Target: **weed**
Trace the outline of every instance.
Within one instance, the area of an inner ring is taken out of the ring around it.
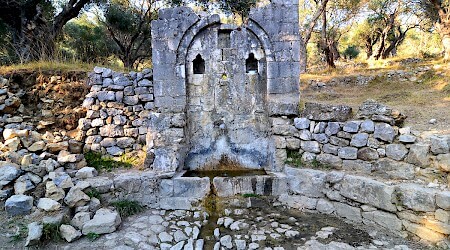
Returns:
[[[260,195],[251,193],[246,193],[241,195],[243,196],[241,197],[248,198],[257,198],[261,197]]]
[[[17,242],[23,240],[27,235],[27,227],[24,225],[20,225],[20,227],[17,227],[17,229],[16,234],[12,236],[10,242]]]
[[[101,196],[99,191],[95,188],[93,188],[89,190],[86,194],[91,198],[95,197],[96,198],[100,200]]]
[[[59,230],[60,224],[44,224],[43,227],[43,233],[41,239],[41,241],[45,242],[52,241],[61,241],[62,238]]]
[[[139,202],[135,201],[125,200],[122,200],[114,202],[110,205],[113,205],[117,210],[122,218],[124,218],[141,212],[144,211],[144,206],[142,206]]]
[[[288,164],[292,165],[296,167],[300,167],[304,166],[303,161],[302,163],[301,155],[298,151],[292,150],[287,150],[287,159],[285,163]]]
[[[117,168],[131,168],[133,165],[129,162],[127,162],[117,161],[110,157],[106,156],[104,156],[100,153],[99,153],[91,151],[84,154],[85,158],[89,166],[93,167],[99,171],[103,170],[110,171]]]
[[[94,241],[100,237],[100,235],[96,233],[91,232],[86,235],[86,236],[89,240]]]

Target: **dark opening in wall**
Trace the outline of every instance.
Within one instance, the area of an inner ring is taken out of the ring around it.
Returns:
[[[219,48],[230,48],[231,46],[231,30],[219,30],[218,33],[218,44]]]
[[[193,68],[194,74],[204,74],[205,72],[205,61],[201,56],[199,53],[193,61]]]
[[[246,60],[246,72],[248,73],[252,71],[254,72],[258,72],[258,61],[255,57],[253,53],[250,53],[248,58]]]

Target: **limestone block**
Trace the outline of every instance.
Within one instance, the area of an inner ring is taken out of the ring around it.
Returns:
[[[431,152],[436,155],[439,154],[445,154],[449,153],[449,149],[448,138],[437,136],[432,136],[430,137],[431,145]]]
[[[436,163],[438,167],[444,171],[449,172],[450,172],[450,154],[439,154],[441,155],[437,155],[436,159],[437,161]]]
[[[339,169],[342,167],[342,159],[337,156],[329,154],[319,154],[318,156],[317,154],[316,160],[320,163],[326,166],[328,166]]]
[[[403,227],[402,222],[397,216],[391,213],[384,212],[380,211],[373,211],[371,212],[363,212],[362,215],[363,218],[371,221],[389,230],[389,231],[397,233],[401,231]]]
[[[343,203],[337,202],[335,202],[333,203],[336,210],[336,214],[340,217],[345,218],[351,221],[358,222],[362,222],[361,212],[360,208],[357,208]]]
[[[387,144],[385,150],[386,148],[386,156],[392,159],[399,161],[403,160],[406,155],[407,155],[408,151],[408,149],[402,144]]]
[[[300,130],[301,129],[309,129],[310,124],[310,120],[306,118],[295,118],[294,120],[294,124],[296,128]]]
[[[361,122],[362,121],[349,121],[344,124],[343,131],[350,133],[357,133],[359,129]]]
[[[416,165],[421,166],[425,166],[429,165],[429,159],[430,155],[428,154],[430,150],[430,145],[424,144],[414,144],[410,146],[409,152],[406,158],[405,159],[406,162]]]
[[[357,159],[357,155],[358,149],[353,147],[343,147],[338,150],[338,156],[343,159],[349,159],[349,160],[353,159]]]
[[[358,147],[358,148],[366,146],[368,141],[369,135],[366,133],[359,133],[354,135],[353,135],[351,140],[350,145],[354,147]]]
[[[365,148],[358,149],[357,156],[357,158],[366,161],[373,161],[379,159],[379,155],[376,149],[371,148],[367,147],[363,147]]]
[[[392,143],[397,133],[394,128],[390,125],[385,123],[376,123],[375,126],[374,134],[374,138],[379,139],[386,142],[390,142]]]
[[[396,207],[391,201],[394,190],[394,187],[389,186],[381,182],[376,181],[368,178],[348,175],[344,177],[343,181],[341,183],[340,194],[345,197],[356,201],[362,203],[366,204],[382,209],[389,211],[396,212]]]
[[[298,194],[304,195],[309,197],[318,198],[325,196],[322,191],[325,187],[325,183],[326,173],[317,170],[307,169],[298,169],[289,167],[285,167],[285,172],[287,176],[288,184],[290,189],[293,193]]]
[[[329,136],[334,135],[336,135],[340,130],[340,124],[337,122],[328,122],[327,126],[325,130],[325,134]]]
[[[33,206],[33,197],[24,195],[14,195],[10,197],[10,198],[6,200],[5,205],[5,209],[8,214],[12,216],[23,215],[30,214]]]
[[[82,229],[83,236],[90,233],[103,234],[111,233],[115,231],[120,224],[121,220],[120,216],[117,212],[102,208],[97,211],[92,220],[85,223]]]
[[[375,128],[375,125],[373,121],[371,120],[366,120],[362,122],[360,128],[360,132],[371,133],[373,133]]]
[[[301,141],[301,147],[304,151],[312,153],[319,153],[321,152],[319,143],[315,141]]]
[[[414,165],[403,162],[395,161],[387,158],[383,158],[373,163],[373,173],[379,176],[392,179],[404,179],[409,180],[414,179],[415,175]]]
[[[395,187],[395,195],[397,199],[399,204],[407,208],[415,211],[424,212],[434,212],[436,207],[435,203],[436,191],[432,189],[423,187],[417,184],[407,183],[403,183],[405,184],[400,184]]]

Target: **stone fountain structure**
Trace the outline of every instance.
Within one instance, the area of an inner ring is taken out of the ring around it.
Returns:
[[[219,15],[200,17],[189,8],[184,7],[161,10],[158,20],[152,22],[152,42],[154,69],[153,81],[154,85],[155,110],[159,113],[151,119],[148,137],[154,145],[154,156],[153,169],[164,172],[186,169],[192,170],[205,168],[216,165],[220,160],[226,158],[246,168],[281,172],[285,157],[279,157],[274,143],[273,132],[274,118],[282,116],[294,116],[298,114],[299,92],[299,80],[300,40],[298,20],[298,0],[276,0],[264,6],[252,9],[246,22],[240,26],[222,23]]]

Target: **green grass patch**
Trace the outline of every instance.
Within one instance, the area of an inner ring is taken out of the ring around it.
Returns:
[[[55,242],[62,241],[62,239],[59,228],[60,226],[60,224],[44,224],[43,227],[43,233],[41,239],[42,242],[48,242],[53,241]]]
[[[261,197],[260,195],[251,193],[246,193],[241,195],[243,196],[241,197],[248,198],[257,198]]]
[[[18,229],[15,235],[11,236],[11,238],[10,242],[18,242],[26,238],[27,236],[28,231],[27,226],[26,226],[22,224],[18,227]]]
[[[106,171],[112,171],[113,169],[122,168],[129,168],[133,167],[133,165],[129,159],[123,158],[122,157],[118,160],[113,159],[113,158],[108,156],[104,156],[100,153],[99,153],[91,151],[84,154],[85,158],[87,162],[88,166],[93,167],[99,171],[105,170]]]
[[[100,200],[101,198],[101,196],[100,192],[95,188],[90,189],[88,192],[85,193],[91,198],[96,198]]]
[[[118,201],[111,203],[117,210],[122,218],[124,218],[132,215],[137,214],[145,210],[144,206],[142,206],[139,202],[135,201],[125,200],[122,200]]]
[[[91,232],[86,235],[86,236],[89,240],[94,241],[100,237],[100,235],[96,233]]]
[[[296,167],[301,167],[305,165],[302,161],[301,156],[301,155],[298,151],[292,150],[287,150],[287,159],[285,163]]]

